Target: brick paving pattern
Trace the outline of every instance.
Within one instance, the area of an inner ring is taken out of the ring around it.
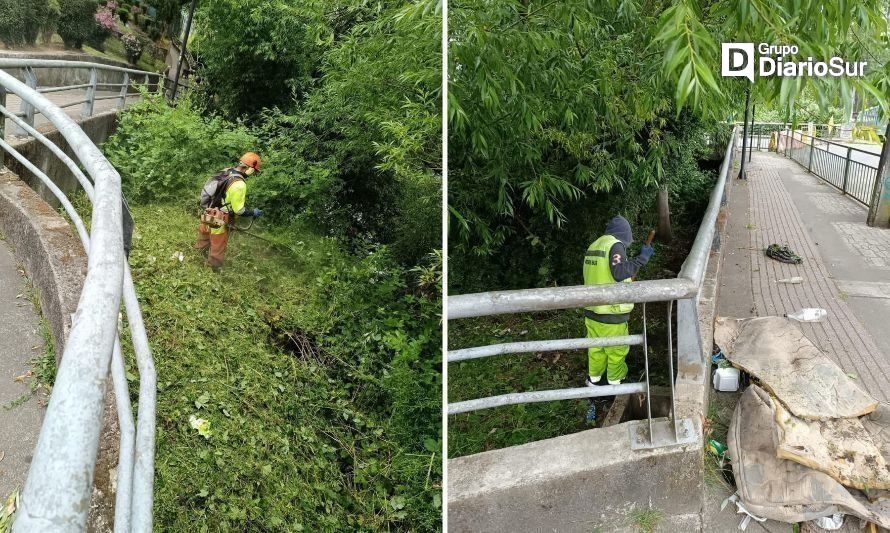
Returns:
[[[847,201],[843,201],[840,193],[825,192],[827,193],[810,193],[807,195],[810,199],[822,213],[828,214],[839,215],[843,214],[859,216],[863,214],[863,207],[851,203]],[[812,181],[812,177],[808,177],[809,180]]]
[[[836,287],[817,247],[807,232],[802,218],[779,175],[792,177],[802,169],[794,162],[776,154],[755,154],[753,163],[748,167],[749,189],[751,284],[756,316],[783,315],[804,307],[819,307],[828,310],[828,316],[823,322],[799,324],[803,332],[829,357],[839,364],[845,372],[855,375],[863,387],[876,398],[886,402],[890,400],[890,366],[870,335],[845,302]],[[763,251],[770,243],[786,244],[804,259],[801,265],[786,264],[767,258]],[[885,232],[880,237],[856,236],[867,246],[885,247],[888,238]],[[778,284],[776,280],[800,275],[805,281],[800,284]],[[864,224],[854,225],[857,232],[861,232]]]
[[[831,224],[844,238],[845,242],[853,253],[859,254],[866,263],[873,267],[885,270],[890,270],[890,232],[884,229],[865,226],[858,224],[846,222],[840,222]]]

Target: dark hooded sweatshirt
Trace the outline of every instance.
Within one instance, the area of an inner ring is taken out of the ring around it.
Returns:
[[[609,253],[611,274],[616,281],[622,281],[635,275],[641,267],[645,265],[649,260],[638,257],[628,259],[626,253],[626,247],[630,245],[633,241],[632,231],[629,223],[624,217],[619,215],[612,218],[607,224],[605,234],[611,235],[615,237],[620,241],[612,246]]]

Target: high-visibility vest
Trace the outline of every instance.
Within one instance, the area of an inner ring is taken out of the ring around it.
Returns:
[[[611,257],[609,256],[612,246],[621,241],[612,235],[604,235],[589,246],[584,258],[583,273],[585,285],[611,284],[616,282],[611,272]],[[619,304],[611,304],[590,306],[585,309],[601,315],[629,314],[635,305],[631,303],[621,303]],[[631,282],[631,278],[627,278],[622,282]]]
[[[242,214],[245,208],[247,187],[244,179],[237,179],[229,184],[225,192],[223,203],[223,210],[230,212],[231,215]],[[226,233],[227,229],[224,225],[223,227],[210,229],[211,234],[219,234]]]

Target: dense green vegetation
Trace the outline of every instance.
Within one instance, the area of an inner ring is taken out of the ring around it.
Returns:
[[[512,0],[498,0],[481,8],[474,2],[450,3],[452,37],[448,118],[451,125],[449,144],[451,243],[456,267],[452,277],[458,290],[473,290],[460,276],[459,262],[511,255],[516,247],[531,249],[542,259],[553,255],[547,247],[556,231],[592,238],[610,214],[624,209],[632,220],[638,212],[654,210],[656,191],[688,179],[688,173],[671,165],[695,157],[699,147],[686,141],[716,131],[716,122],[741,117],[746,81],[719,77],[719,42],[788,43],[798,45],[803,56],[829,57],[839,49],[848,57],[873,58],[887,48],[885,2],[866,0],[827,5],[818,1],[759,2],[655,2],[633,1],[611,2],[613,10],[585,0],[545,3],[539,6]],[[863,79],[775,78],[758,80],[753,87],[755,99],[795,111],[795,100],[807,87],[824,107],[829,101],[851,105],[852,87],[887,107],[890,65],[874,59],[869,76]],[[587,214],[599,207],[596,224],[586,225],[571,210],[581,204]],[[493,278],[487,288],[514,286],[506,280]],[[615,193],[605,209],[596,203],[608,193]],[[527,270],[537,269],[540,261],[533,261]]]
[[[120,174],[137,223],[131,259],[159,375],[157,472],[155,520],[158,529],[177,531],[203,524],[210,530],[293,531],[438,530],[441,526],[441,287],[440,220],[439,13],[436,2],[322,5],[224,1],[205,5],[196,15],[196,47],[207,78],[217,75],[246,87],[239,93],[203,84],[173,107],[151,94],[122,115],[117,132],[104,149]],[[262,154],[263,172],[248,179],[248,204],[266,211],[247,232],[234,232],[222,274],[213,274],[192,249],[197,225],[197,196],[203,181],[250,149]],[[244,32],[247,45],[270,62],[303,62],[287,72],[305,82],[300,95],[291,92],[297,81],[257,85],[252,73],[226,58],[235,43],[212,38],[213,23],[227,9],[232,20],[275,19],[266,21],[294,38],[273,32]],[[364,14],[348,24],[336,24],[338,13],[358,10]],[[301,34],[327,35],[316,47],[305,49]]]

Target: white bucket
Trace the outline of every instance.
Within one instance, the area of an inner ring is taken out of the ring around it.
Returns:
[[[735,392],[739,389],[740,374],[738,369],[733,367],[724,367],[716,369],[713,379],[713,386],[717,391],[726,392]]]

